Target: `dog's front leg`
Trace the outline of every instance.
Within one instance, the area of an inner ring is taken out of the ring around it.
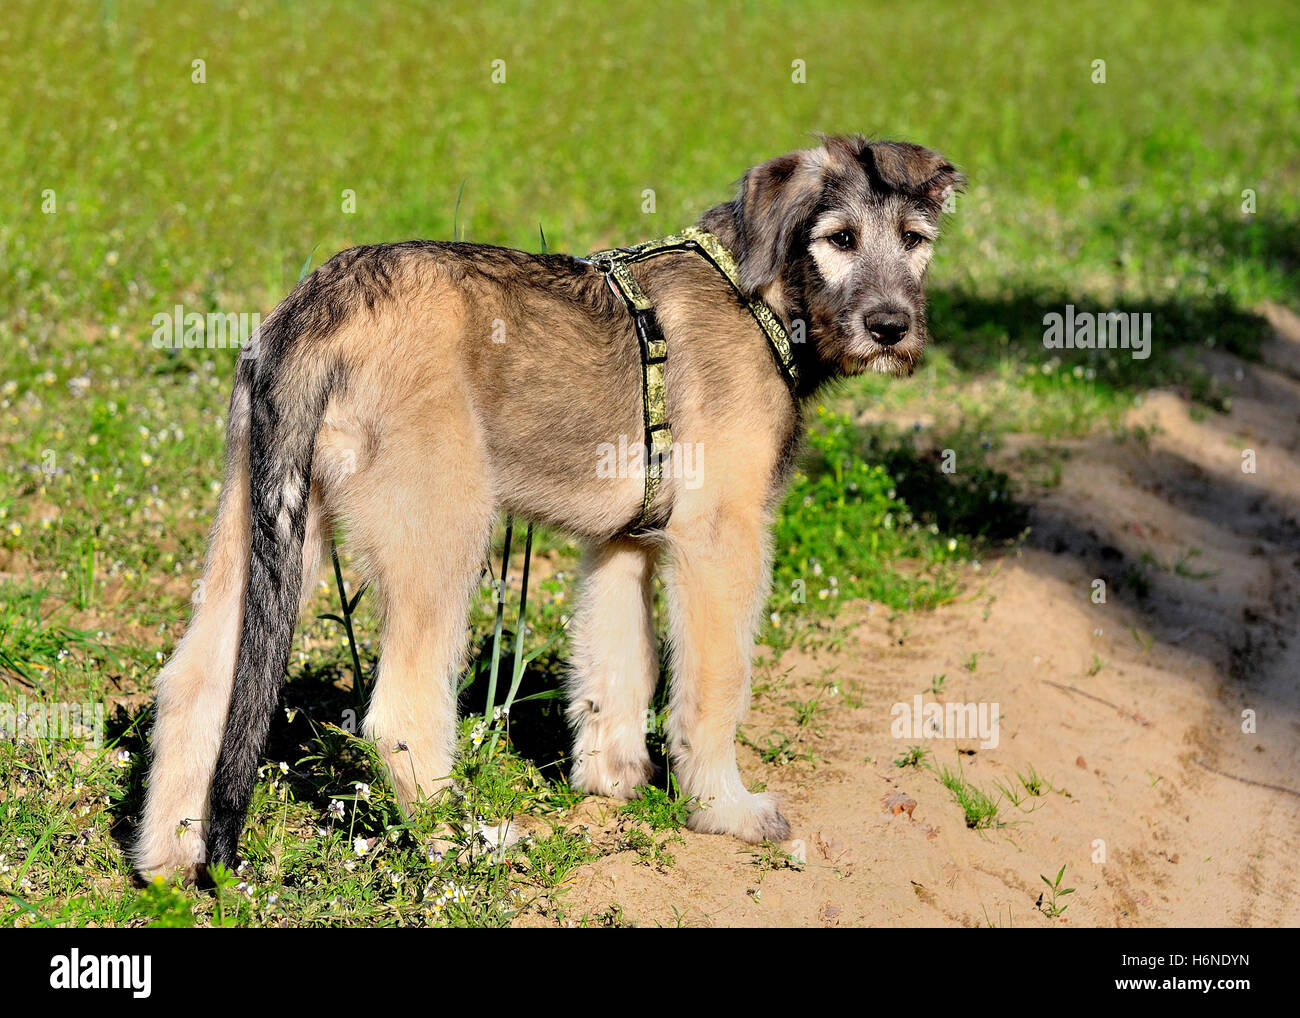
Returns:
[[[652,572],[655,550],[635,541],[620,540],[591,549],[586,556],[579,603],[572,631],[572,661],[568,684],[568,714],[575,733],[571,782],[584,792],[627,799],[637,796],[635,788],[651,779],[651,764],[646,744],[648,709],[658,677],[658,654],[652,619]]]
[[[672,682],[670,695],[669,744],[674,769],[685,794],[698,798],[699,806],[688,822],[694,831],[730,834],[750,842],[788,838],[789,826],[771,795],[750,793],[742,782],[737,765],[735,742],[737,728],[749,707],[751,657],[756,626],[769,586],[770,551],[765,514],[756,504],[685,508],[669,526],[668,587],[672,651]]]

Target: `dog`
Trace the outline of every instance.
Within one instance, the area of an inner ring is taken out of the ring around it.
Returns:
[[[572,634],[567,713],[574,731],[571,781],[587,793],[629,798],[652,774],[643,723],[659,673],[651,584],[656,564],[663,566],[672,667],[667,747],[681,790],[697,802],[688,826],[753,842],[784,840],[790,829],[773,796],[748,791],[738,770],[734,738],[749,702],[751,652],[770,581],[770,529],[802,437],[801,405],[830,380],[867,371],[908,375],[928,341],[923,284],[946,200],[965,180],[941,154],[918,145],[849,136],[772,159],[746,172],[734,199],[705,211],[693,235],[700,242],[622,263],[625,289],[611,285],[617,257],[585,259],[466,243],[408,242],[346,249],[301,281],[265,321],[238,361],[229,414],[225,479],[205,565],[202,603],[159,677],[146,803],[132,855],[140,873],[197,875],[208,861],[233,865],[300,612],[336,528],[379,593],[383,627],[380,663],[363,730],[377,745],[404,810],[448,785],[454,761],[457,678],[464,666],[468,606],[499,510],[571,533],[588,548]],[[597,448],[647,436],[652,403],[667,414],[673,445],[700,449],[702,469],[693,485],[667,470],[649,486],[645,471],[597,471]],[[628,285],[653,307],[650,317],[628,297]]]

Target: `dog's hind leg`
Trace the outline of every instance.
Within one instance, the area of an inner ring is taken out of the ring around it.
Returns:
[[[670,755],[683,792],[697,799],[699,804],[688,824],[698,832],[730,834],[747,841],[784,840],[790,829],[771,795],[748,792],[738,772],[735,744],[737,729],[749,706],[752,649],[758,618],[769,588],[769,550],[765,521],[755,500],[731,507],[714,505],[678,507],[668,529],[667,579],[672,665],[668,727]]]
[[[652,572],[656,549],[627,539],[599,546],[588,552],[578,607],[572,629],[571,671],[567,683],[569,718],[575,729],[571,782],[582,791],[628,799],[636,796],[635,788],[651,779],[651,765],[646,743],[648,710],[658,676],[658,655],[652,615]]]
[[[447,785],[455,758],[457,708],[456,683],[464,662],[469,599],[475,587],[491,531],[495,501],[471,414],[413,399],[389,420],[389,429],[376,456],[339,497],[338,510],[347,541],[361,559],[379,597],[382,622],[381,657],[364,725],[365,735],[375,741],[404,810]]]

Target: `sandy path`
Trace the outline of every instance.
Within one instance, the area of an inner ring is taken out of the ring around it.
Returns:
[[[1173,393],[1151,393],[1129,423],[1160,426],[1146,443],[1100,437],[1072,444],[1060,484],[1032,507],[1032,536],[1022,552],[972,571],[964,599],[935,612],[890,619],[886,610],[862,604],[847,611],[848,633],[818,653],[792,651],[760,671],[769,688],[746,727],[751,736],[794,728],[785,701],[818,697],[828,705],[807,744],[818,762],[768,766],[743,749],[742,771],[784,796],[803,870],[760,865],[751,849],[732,840],[691,835],[667,846],[676,864],[658,867],[625,850],[583,868],[570,885],[565,910],[572,919],[620,905],[625,920],[641,924],[754,925],[1008,925],[1165,926],[1300,925],[1295,861],[1300,855],[1300,446],[1300,320],[1270,308],[1278,335],[1260,366],[1218,356],[1207,363],[1234,396],[1230,415],[1199,414]],[[948,676],[941,700],[1000,704],[999,745],[981,750],[976,740],[897,740],[890,735],[890,705],[910,701],[939,673]],[[969,781],[990,792],[1034,768],[1055,790],[1000,809],[1001,827],[974,831],[933,771],[893,766],[907,745],[923,741],[936,763],[961,768]],[[593,799],[580,813],[600,845],[623,837],[611,805]],[[1033,906],[1063,863],[1069,911],[1053,920]],[[1122,577],[1145,557],[1149,589],[1144,598]],[[899,790],[916,802],[910,814],[887,811],[883,798]],[[1091,582],[1107,580],[1107,603],[1092,603]],[[1255,450],[1256,473],[1242,473],[1242,449]],[[1255,711],[1255,734],[1242,732],[1245,710]]]

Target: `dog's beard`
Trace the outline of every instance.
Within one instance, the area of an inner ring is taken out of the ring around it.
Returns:
[[[883,346],[867,339],[858,345],[867,349],[848,353],[840,359],[839,366],[841,371],[848,376],[866,373],[877,373],[900,377],[908,377],[913,374],[921,361],[925,343],[908,340],[891,347]]]

